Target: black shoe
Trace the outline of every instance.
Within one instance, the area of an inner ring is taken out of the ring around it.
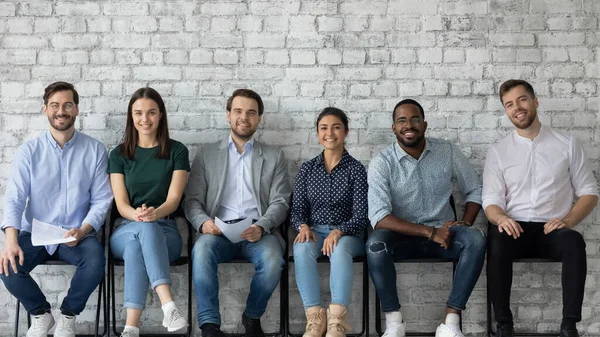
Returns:
[[[242,323],[246,331],[245,334],[246,337],[265,337],[265,335],[263,331],[261,326],[260,319],[253,319],[248,317],[244,314],[243,313],[242,319]]]
[[[225,337],[225,334],[221,331],[219,326],[217,324],[209,323],[204,323],[201,328],[202,332],[202,337]]]
[[[560,332],[560,337],[579,337],[579,335],[577,329],[569,328],[562,328]]]
[[[515,334],[513,324],[505,323],[497,323],[497,337],[514,337]]]

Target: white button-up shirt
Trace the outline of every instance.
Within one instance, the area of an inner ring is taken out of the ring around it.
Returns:
[[[258,205],[254,197],[252,182],[252,159],[254,139],[249,140],[244,147],[244,151],[242,154],[238,153],[232,138],[230,134],[228,145],[228,160],[227,175],[225,185],[220,203],[220,207],[217,213],[218,218],[225,221],[241,218],[248,218],[259,219]]]
[[[490,205],[496,205],[503,209],[509,217],[517,221],[536,222],[546,222],[553,218],[563,218],[571,211],[575,197],[586,195],[598,195],[596,180],[581,143],[575,136],[543,126],[534,140],[519,136],[515,130],[489,149],[486,159],[483,177],[483,192],[482,196],[484,209]]]

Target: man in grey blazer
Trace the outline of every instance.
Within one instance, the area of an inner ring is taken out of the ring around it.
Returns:
[[[253,136],[262,118],[264,107],[261,97],[254,91],[246,89],[237,89],[227,101],[227,116],[231,129],[228,139],[204,147],[198,151],[194,160],[185,193],[184,208],[186,217],[200,234],[193,248],[193,280],[197,302],[198,320],[203,337],[223,337],[224,333],[220,329],[217,268],[219,263],[226,262],[236,257],[246,258],[255,265],[255,273],[250,285],[250,290],[242,320],[248,337],[264,337],[259,318],[264,314],[267,303],[278,283],[285,263],[283,256],[284,244],[280,235],[273,231],[286,220],[291,192],[289,184],[286,163],[282,150],[255,141]],[[251,217],[253,225],[241,234],[243,241],[234,244],[223,235],[215,223],[215,218],[231,223]]]

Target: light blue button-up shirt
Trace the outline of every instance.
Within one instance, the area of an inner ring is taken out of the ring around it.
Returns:
[[[433,138],[426,138],[426,144],[423,152],[418,160],[408,154],[396,143],[386,148],[370,162],[368,173],[368,181],[369,189],[368,194],[369,218],[373,227],[382,219],[389,214],[413,223],[420,223],[431,226],[441,227],[444,222],[454,220],[454,214],[449,202],[453,187],[453,181],[456,181],[467,202],[481,203],[482,185],[476,171],[458,147],[447,141]]]
[[[107,172],[107,153],[103,144],[96,139],[76,131],[71,139],[61,148],[49,132],[49,131],[23,144],[16,153],[6,189],[3,224],[1,228],[13,227],[17,230],[31,232],[33,219],[35,219],[67,229],[78,228],[87,222],[97,231],[102,227],[113,197]],[[55,252],[57,245],[50,245],[45,247],[50,255]]]
[[[252,160],[254,140],[253,138],[246,143],[242,154],[238,153],[232,138],[230,134],[228,145],[228,168],[226,180],[220,203],[220,207],[217,213],[218,218],[225,221],[230,220],[249,217],[255,219],[259,219],[258,205],[254,197],[252,182]]]

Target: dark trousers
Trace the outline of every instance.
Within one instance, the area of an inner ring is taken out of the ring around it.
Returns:
[[[514,321],[509,306],[512,281],[513,263],[513,258],[549,258],[562,262],[563,319],[572,319],[578,322],[581,318],[582,306],[587,269],[585,243],[581,234],[575,230],[562,228],[544,235],[543,229],[544,223],[518,221],[524,231],[519,238],[515,239],[504,232],[500,233],[497,226],[491,225],[488,234],[488,279],[489,285],[488,289],[493,305],[496,321],[506,323]]]

